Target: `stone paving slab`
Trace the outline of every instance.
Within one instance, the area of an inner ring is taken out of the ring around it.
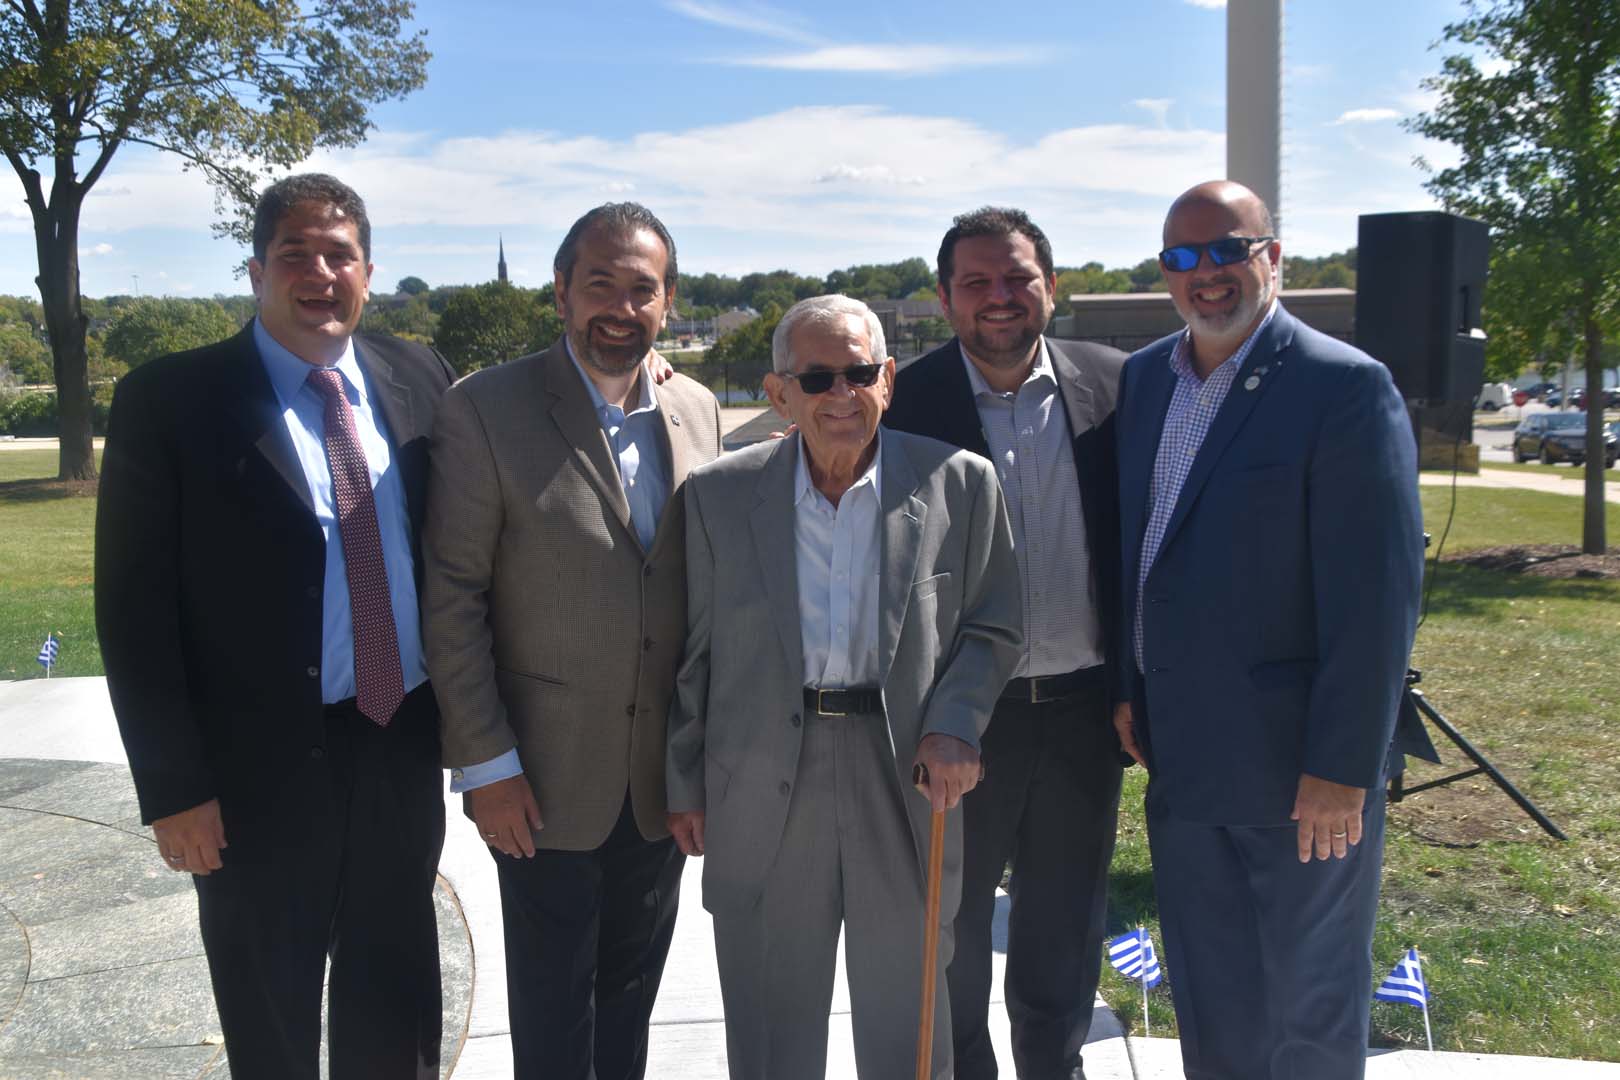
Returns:
[[[197,922],[196,894],[189,877],[162,869],[150,831],[140,825],[127,770],[121,764],[3,758],[6,747],[0,740],[0,1078],[115,1078],[119,1080],[229,1078]],[[439,928],[446,1048],[453,1052],[465,1032],[474,975],[472,943],[454,893],[442,878],[434,896]],[[48,695],[60,701],[66,689],[58,684]],[[444,1076],[454,1062],[447,1053]]]
[[[1493,1055],[1405,1050],[1393,1051],[1371,1050],[1367,1059],[1366,1080],[1613,1080],[1620,1075],[1620,1065],[1611,1063],[1505,1055]],[[1128,1040],[1137,1080],[1180,1080],[1183,1076],[1179,1042],[1171,1039],[1146,1039],[1133,1037]]]

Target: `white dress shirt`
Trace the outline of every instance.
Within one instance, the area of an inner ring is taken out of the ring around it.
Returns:
[[[1023,588],[1025,650],[1013,677],[1058,675],[1103,663],[1101,626],[1090,589],[1090,555],[1070,428],[1044,338],[1030,374],[1015,393],[993,391],[964,350],[963,357],[979,418],[1006,501]]]
[[[821,688],[876,687],[879,681],[878,623],[881,547],[879,530],[882,447],[880,430],[877,449],[869,468],[842,496],[836,508],[812,483],[804,445],[800,435],[795,486],[796,566],[805,684]]]

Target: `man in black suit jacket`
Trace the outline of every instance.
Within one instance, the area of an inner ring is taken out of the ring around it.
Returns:
[[[322,981],[330,955],[329,1056],[333,1079],[437,1077],[441,1003],[432,889],[444,831],[436,706],[425,676],[416,605],[428,441],[436,406],[453,375],[440,355],[420,345],[354,332],[369,292],[369,226],[360,197],[332,177],[311,174],[278,181],[259,200],[250,265],[258,318],[229,341],[154,361],[121,379],[112,407],[97,516],[95,612],[109,687],[145,822],[151,824],[166,866],[195,874],[201,929],[234,1077],[317,1077]]]
[[[991,980],[991,931],[997,888],[1009,859],[1013,865],[1005,993],[1017,1076],[1030,1080],[1083,1077],[1081,1052],[1090,1024],[1105,926],[1107,869],[1113,852],[1121,777],[1119,746],[1109,718],[1118,590],[1117,482],[1112,414],[1123,354],[1105,346],[1042,337],[1052,312],[1055,275],[1048,238],[1021,211],[989,207],[955,218],[938,256],[939,299],[958,337],[901,371],[886,424],[936,438],[992,459],[1006,496],[1024,588],[1025,653],[982,738],[986,778],[964,801],[963,887],[955,928],[955,956],[947,972],[958,1080],[995,1078],[997,1069],[986,1022]]]

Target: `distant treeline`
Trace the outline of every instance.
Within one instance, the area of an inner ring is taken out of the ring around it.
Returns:
[[[436,345],[460,372],[468,371],[550,345],[561,331],[551,283],[535,290],[502,283],[432,287],[420,276],[401,278],[393,292],[374,291],[361,328],[398,335]],[[201,345],[235,333],[255,312],[252,296],[220,296],[204,299],[117,296],[84,299],[92,382],[106,382],[156,356]],[[749,308],[769,316],[808,296],[838,291],[861,299],[933,299],[938,279],[927,259],[912,258],[893,263],[855,265],[818,278],[783,270],[734,276],[712,274],[680,274],[675,316],[704,320],[733,308]],[[51,384],[51,358],[40,304],[31,298],[0,296],[0,384]],[[1059,267],[1055,300],[1058,314],[1068,314],[1070,294],[1162,291],[1166,287],[1157,260],[1149,257],[1133,267],[1108,269],[1096,261],[1077,267]],[[1355,287],[1355,249],[1319,258],[1288,257],[1284,266],[1289,288]]]

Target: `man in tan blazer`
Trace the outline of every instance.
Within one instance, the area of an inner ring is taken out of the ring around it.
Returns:
[[[515,1077],[566,1080],[631,1080],[645,1075],[648,1021],[673,930],[682,857],[665,828],[665,723],[685,628],[684,518],[679,490],[689,470],[720,453],[719,405],[704,387],[678,374],[654,387],[651,346],[674,299],[677,270],[675,246],[661,222],[641,205],[624,203],[600,206],[576,221],[555,256],[556,295],[567,333],[552,349],[469,375],[448,392],[435,428],[425,533],[424,640],[441,707],[445,762],[497,864],[502,898]]]
[[[688,638],[668,734],[671,828],[688,854],[706,853],[702,893],[713,918],[733,1080],[793,1080],[823,1077],[838,935],[844,930],[857,1066],[863,1078],[912,1076],[923,953],[925,874],[932,810],[952,808],[980,777],[979,738],[1022,646],[1021,587],[1001,490],[988,461],[931,439],[878,428],[894,377],[879,322],[861,302],[833,295],[802,301],[787,312],[776,332],[767,389],[777,410],[798,426],[791,437],[740,451],[695,471],[686,488],[690,612]],[[944,981],[961,881],[960,813],[947,815],[932,1076],[951,1076],[949,1007]],[[911,772],[919,762],[929,769],[930,791],[913,790]]]

